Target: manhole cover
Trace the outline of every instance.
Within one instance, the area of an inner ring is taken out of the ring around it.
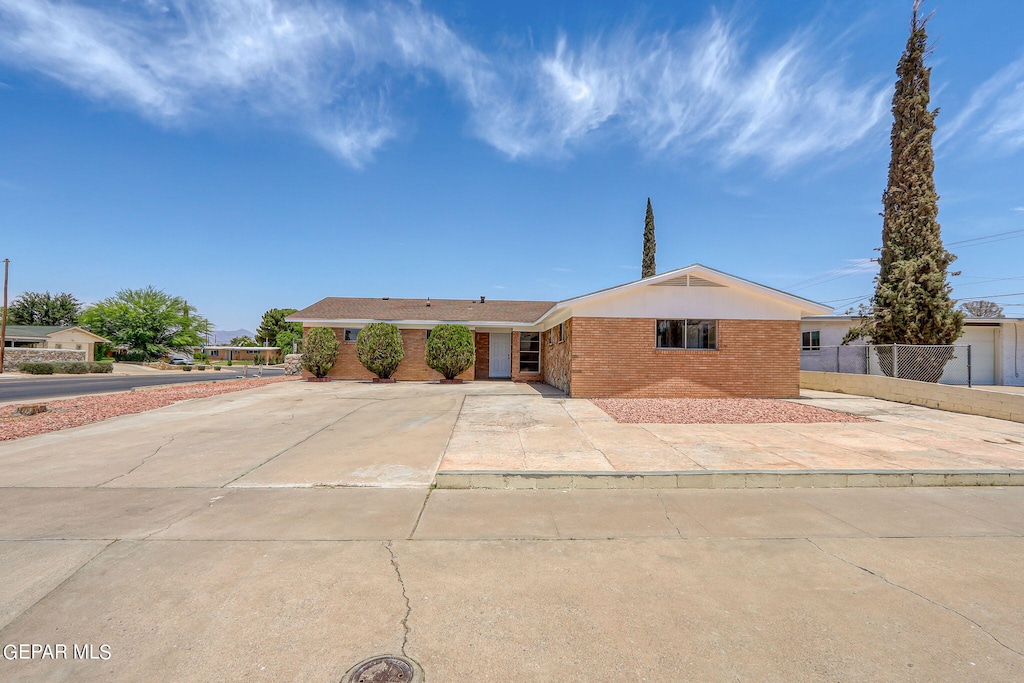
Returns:
[[[389,655],[371,657],[355,665],[344,676],[341,683],[423,683],[424,678],[421,668],[414,662],[408,658]]]

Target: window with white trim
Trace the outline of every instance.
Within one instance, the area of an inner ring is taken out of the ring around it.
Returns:
[[[663,349],[684,349],[717,350],[717,320],[656,320],[656,348]]]
[[[519,370],[523,373],[540,373],[540,332],[519,332]]]
[[[801,350],[806,351],[816,351],[820,350],[820,331],[816,330],[811,331],[803,331],[801,337]]]
[[[557,339],[558,343],[563,343],[566,339],[565,327],[566,323],[564,322],[559,324],[557,330],[558,335]]]
[[[362,328],[344,328],[343,339],[344,342],[356,342],[358,334]]]

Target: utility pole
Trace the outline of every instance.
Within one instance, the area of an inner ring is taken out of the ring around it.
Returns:
[[[4,263],[3,305],[2,316],[0,322],[0,373],[2,373],[5,356],[6,340],[6,331],[8,307],[8,273],[10,260],[5,258]]]

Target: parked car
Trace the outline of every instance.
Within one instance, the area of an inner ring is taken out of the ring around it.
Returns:
[[[172,355],[168,362],[172,365],[194,365],[194,359],[179,355]]]

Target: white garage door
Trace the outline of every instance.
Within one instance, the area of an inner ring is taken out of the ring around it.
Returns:
[[[979,385],[995,385],[995,367],[996,327],[983,327],[965,326],[965,332],[955,344],[962,345],[967,344],[971,345],[971,366],[972,384]]]

